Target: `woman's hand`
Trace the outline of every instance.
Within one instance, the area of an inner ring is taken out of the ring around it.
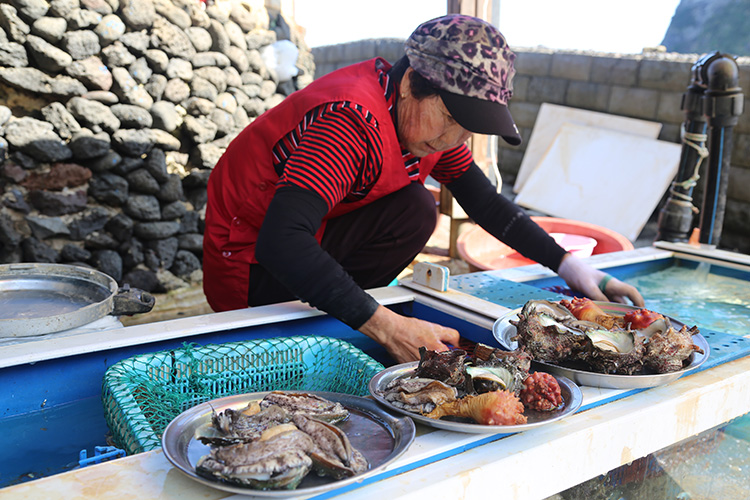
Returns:
[[[457,346],[460,338],[459,333],[454,329],[414,318],[407,317],[397,314],[381,305],[367,322],[360,327],[359,331],[383,345],[395,360],[399,363],[420,360],[419,348],[424,347],[429,350],[440,351],[449,350],[446,344]]]
[[[645,303],[643,298],[636,288],[613,277],[600,270],[595,269],[583,261],[568,253],[564,257],[558,269],[558,275],[573,289],[582,293],[592,300],[597,300],[623,303],[627,303],[627,298],[637,307],[644,307]],[[599,288],[602,283],[604,284],[604,292]]]

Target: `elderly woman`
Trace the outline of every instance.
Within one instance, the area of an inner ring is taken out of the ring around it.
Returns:
[[[421,24],[406,41],[405,56],[392,66],[380,57],[344,68],[320,78],[256,119],[232,141],[210,176],[204,240],[204,291],[213,310],[221,311],[299,299],[331,315],[382,344],[398,362],[419,359],[419,347],[443,351],[460,340],[457,330],[399,315],[380,305],[364,289],[388,285],[421,251],[434,230],[437,217],[433,195],[423,186],[428,175],[447,187],[469,216],[489,232],[524,255],[556,271],[571,286],[593,299],[644,302],[634,287],[609,277],[568,253],[515,205],[500,195],[474,162],[465,143],[471,133],[499,135],[515,146],[522,141],[506,105],[511,95],[514,57],[500,31],[482,20],[464,15],[448,15]]]

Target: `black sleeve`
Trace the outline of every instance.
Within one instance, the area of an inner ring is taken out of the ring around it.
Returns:
[[[557,244],[553,238],[538,225],[518,206],[497,192],[495,188],[477,165],[474,163],[461,177],[446,185],[468,216],[493,236],[528,258],[542,264],[556,272],[565,253],[564,249]]]
[[[283,187],[278,190],[271,202],[258,236],[255,254],[259,263],[300,299],[340,320],[356,330],[373,315],[378,306],[377,301],[358,286],[340,264],[321,248],[314,236],[327,212],[327,206],[323,198],[313,192],[297,187]]]

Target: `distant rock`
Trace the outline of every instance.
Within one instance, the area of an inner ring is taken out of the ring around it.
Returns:
[[[736,56],[745,56],[750,55],[750,32],[747,28],[747,21],[750,17],[750,3],[744,1],[726,0],[681,0],[677,7],[661,44],[666,47],[667,51],[689,54],[702,54],[717,51]]]

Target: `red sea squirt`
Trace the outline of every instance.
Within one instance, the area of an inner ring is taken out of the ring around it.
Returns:
[[[524,389],[521,390],[519,397],[524,406],[527,408],[540,411],[548,411],[556,409],[562,404],[563,400],[560,387],[556,379],[551,374],[540,372],[536,372],[529,375],[524,381]]]

